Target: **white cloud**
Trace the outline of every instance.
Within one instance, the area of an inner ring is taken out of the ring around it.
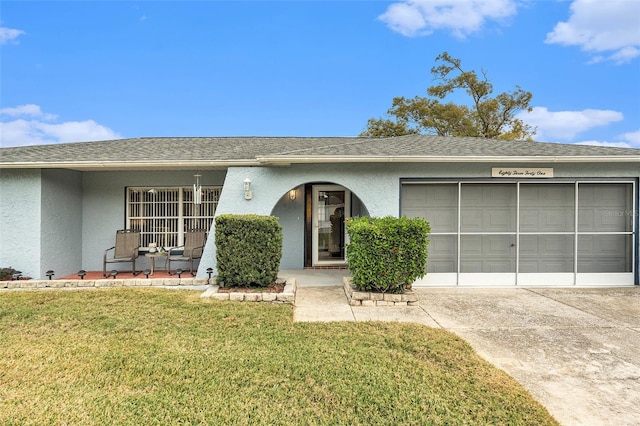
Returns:
[[[429,35],[437,30],[450,30],[457,38],[464,38],[468,35],[481,29],[487,20],[500,20],[516,14],[516,2],[512,0],[404,0],[391,4],[383,14],[377,17],[393,30],[409,37]]]
[[[553,112],[544,107],[534,107],[531,112],[521,112],[516,116],[526,123],[537,128],[537,140],[545,140],[549,138],[557,138],[571,140],[578,134],[593,128],[608,125],[614,122],[620,121],[624,118],[622,113],[610,110],[605,110],[587,109],[580,111],[561,111]]]
[[[638,131],[625,133],[620,136],[623,139],[633,146],[640,148],[640,128]]]
[[[626,142],[613,142],[599,141],[591,140],[589,141],[584,141],[576,143],[574,144],[577,145],[581,145],[600,146],[607,147],[628,148],[639,148],[639,146],[635,146],[635,147],[630,144]]]
[[[27,34],[21,30],[13,29],[6,27],[0,27],[0,44],[13,43],[17,43],[17,39],[20,35]]]
[[[640,149],[640,128],[638,131],[625,133],[619,136],[620,141],[611,142],[599,141],[582,141],[577,144],[584,145],[607,146],[615,147],[630,148],[635,148]]]
[[[4,108],[0,110],[0,146],[4,147],[75,142],[106,140],[122,138],[117,133],[93,120],[73,121],[55,123],[56,115],[42,112],[38,105],[28,104],[10,108]]]
[[[23,116],[40,117],[46,120],[54,120],[58,117],[53,114],[44,114],[41,110],[39,106],[34,104],[27,104],[16,107],[0,109],[0,115],[17,116]]]
[[[574,0],[570,7],[571,14],[567,22],[558,22],[553,31],[547,34],[546,43],[570,46],[579,46],[585,51],[592,53],[594,56],[591,62],[599,62],[603,60],[609,60],[619,63],[625,63],[640,55],[640,3],[636,0]]]

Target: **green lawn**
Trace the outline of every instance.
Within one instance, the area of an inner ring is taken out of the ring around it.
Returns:
[[[393,323],[293,323],[291,305],[202,301],[196,292],[125,288],[84,291],[21,291],[0,293],[0,424],[7,425],[81,425],[258,424],[351,425],[500,424],[519,425],[558,424],[517,382],[479,358],[465,342],[447,332],[417,325]]]

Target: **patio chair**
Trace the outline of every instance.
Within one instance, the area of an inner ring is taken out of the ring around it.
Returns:
[[[116,233],[116,241],[115,246],[105,250],[103,258],[103,277],[107,278],[107,273],[106,269],[108,263],[132,263],[133,276],[137,276],[139,272],[136,272],[135,262],[138,255],[140,244],[140,230],[126,230],[118,230]],[[112,258],[108,258],[108,251],[114,250]]]
[[[206,240],[207,234],[206,230],[200,229],[196,229],[185,232],[185,245],[176,247],[170,249],[166,261],[166,269],[169,275],[175,275],[171,271],[171,262],[190,262],[190,272],[192,276],[195,276],[194,269],[194,260],[201,259]]]

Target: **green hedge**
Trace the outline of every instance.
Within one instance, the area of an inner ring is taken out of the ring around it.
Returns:
[[[13,275],[19,272],[11,267],[7,267],[9,268],[0,268],[0,281],[7,281],[12,280]]]
[[[282,253],[282,229],[276,217],[270,216],[225,214],[216,217],[215,238],[217,252],[216,256],[218,273],[217,281],[227,286],[268,286],[276,281]]]
[[[378,218],[361,217],[348,219],[346,226],[350,241],[347,247],[348,266],[352,273],[352,283],[358,290],[391,293],[401,293],[417,279],[425,275],[427,254],[428,238],[430,231],[429,223],[421,218],[390,217]]]

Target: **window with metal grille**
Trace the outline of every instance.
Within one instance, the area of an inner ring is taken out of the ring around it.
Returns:
[[[126,228],[140,230],[141,234],[141,248],[146,248],[151,243],[155,243],[160,247],[166,248],[179,246],[184,243],[184,232],[190,229],[204,229],[209,231],[212,223],[222,187],[216,186],[202,186],[200,204],[195,204],[193,187],[170,187],[164,188],[142,187],[128,187],[126,193]]]

